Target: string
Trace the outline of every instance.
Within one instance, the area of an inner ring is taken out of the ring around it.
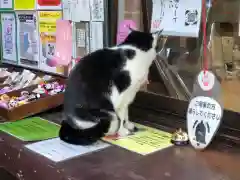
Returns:
[[[204,67],[203,65],[204,75],[208,69],[208,65],[207,50],[207,37],[206,30],[207,32],[206,28],[207,29],[206,25],[207,27],[206,16],[206,0],[202,0],[202,22],[203,26],[202,24],[203,36],[203,61]]]

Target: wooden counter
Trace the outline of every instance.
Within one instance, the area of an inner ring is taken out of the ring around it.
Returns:
[[[147,156],[142,156],[115,146],[112,146],[106,149],[56,164],[24,148],[24,143],[4,133],[0,133],[0,167],[2,167],[19,179],[22,180],[105,180],[240,180],[240,153],[234,147],[232,143],[224,140],[225,138],[217,137],[212,146],[204,152],[195,151],[192,147],[172,147]],[[142,121],[143,124],[154,125],[154,123],[157,128],[171,132],[175,129],[175,126],[184,126],[183,124],[179,124],[177,118],[172,115],[166,115],[162,114],[159,118],[159,121],[166,122],[161,125],[151,122],[146,119]],[[41,115],[45,118],[57,122],[61,121],[63,116],[61,112],[52,111]],[[145,114],[145,117],[141,115],[144,118],[154,116],[153,114]],[[168,126],[169,123],[174,125],[172,127]],[[136,115],[136,119],[139,123],[139,119]],[[5,179],[0,178],[2,180],[9,180]]]

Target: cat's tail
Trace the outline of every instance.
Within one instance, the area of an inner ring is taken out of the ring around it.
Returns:
[[[114,113],[106,112],[108,111],[96,110],[86,111],[82,109],[78,109],[77,111],[78,113],[73,116],[71,115],[66,117],[68,118],[62,122],[59,134],[60,139],[68,143],[76,145],[89,145],[94,143],[100,139],[107,133],[112,133],[116,132],[119,126],[119,121],[117,117]],[[83,118],[83,114],[85,114],[84,116]]]

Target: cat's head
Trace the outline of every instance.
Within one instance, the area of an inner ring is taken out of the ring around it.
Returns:
[[[125,40],[122,44],[129,45],[133,46],[143,51],[147,52],[151,51],[154,53],[155,51],[155,53],[159,51],[159,45],[158,41],[160,36],[161,36],[163,29],[159,31],[153,33],[143,32],[131,29],[130,27],[129,29],[130,33],[129,34]]]

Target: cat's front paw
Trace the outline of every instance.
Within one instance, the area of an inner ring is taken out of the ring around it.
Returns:
[[[124,128],[119,129],[118,134],[120,137],[125,137],[131,134],[131,133],[127,128],[123,127]]]
[[[134,123],[133,123],[129,121],[127,122],[126,122],[124,126],[126,126],[124,127],[131,131],[134,131],[135,130],[135,126]]]

